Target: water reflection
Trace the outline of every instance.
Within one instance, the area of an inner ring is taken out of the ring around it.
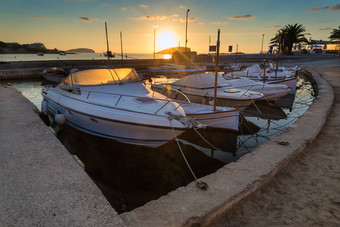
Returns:
[[[181,186],[186,185],[194,180],[175,141],[171,141],[158,149],[134,146],[86,134],[66,125],[58,128],[54,126],[58,138],[72,154],[76,154],[85,165],[85,170],[99,187],[113,207],[120,213],[131,210],[144,204],[149,201],[160,197]],[[296,96],[287,96],[273,103],[263,102],[257,102],[241,112],[239,129],[240,135],[218,130],[205,129],[207,130],[189,131],[181,135],[179,139],[181,147],[193,171],[198,178],[214,172],[226,164],[233,162],[262,144],[266,142],[289,126],[306,111],[317,93],[310,82],[310,78],[301,76],[298,81]],[[9,81],[40,109],[41,98],[42,80]]]
[[[274,103],[271,103],[267,101],[259,101],[255,103],[253,103],[246,108],[246,109],[241,112],[245,117],[257,117],[263,119],[268,119],[275,120],[286,119],[287,117],[286,113],[283,111],[281,107]]]
[[[116,141],[85,134],[66,125],[57,129],[58,131],[57,135],[59,139],[71,153],[77,155],[85,165],[85,170],[101,189],[108,200],[118,213],[128,211],[142,205],[151,200],[156,199],[179,187],[187,184],[194,180],[174,140],[157,149],[142,147],[116,142]],[[198,178],[214,172],[223,166],[227,162],[233,161],[231,153],[225,152],[226,157],[221,157],[222,150],[214,153],[213,149],[199,146],[190,141],[193,135],[185,135],[180,140],[183,152],[195,174]],[[219,138],[224,141],[228,141],[228,144],[232,143],[230,138],[226,135],[220,133]],[[236,148],[236,136],[233,136],[234,142],[233,148]],[[220,144],[221,149],[230,149]]]
[[[268,113],[264,110],[272,109],[269,112],[271,114],[256,113],[256,107],[250,107],[250,111],[246,109],[242,114],[247,115],[246,119],[251,122],[257,125],[260,129],[252,134],[245,135],[244,133],[238,137],[237,148],[237,158],[238,158],[248,153],[260,145],[270,140],[274,136],[282,132],[299,118],[310,106],[317,95],[317,86],[316,88],[314,79],[302,72],[300,74],[297,86],[296,94],[286,96],[275,102],[276,103],[267,104],[255,102],[256,106],[265,113]],[[264,108],[260,105],[269,105]]]

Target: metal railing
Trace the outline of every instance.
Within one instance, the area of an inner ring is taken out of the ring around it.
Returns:
[[[175,111],[179,108],[179,104],[178,103],[171,100],[167,98],[165,99],[150,97],[145,97],[133,95],[120,94],[111,92],[92,91],[88,90],[80,89],[81,92],[88,92],[87,97],[86,95],[86,100],[90,100],[91,94],[95,93],[108,95],[117,96],[118,96],[118,99],[114,105],[114,106],[118,107],[122,107],[118,105],[123,99],[121,98],[126,97],[134,99],[143,98],[150,100],[150,102],[157,101],[164,102],[164,104],[160,107],[156,106],[157,110],[153,111],[152,112],[153,115],[159,115],[158,113],[167,106],[171,103],[173,103],[175,107],[176,106],[173,110]],[[112,106],[99,104],[102,106],[112,108]],[[79,91],[79,88],[75,88],[71,89],[74,90]],[[87,101],[92,104],[97,104],[90,101]],[[68,90],[71,90],[69,87]],[[80,100],[81,102],[81,99],[77,99]],[[144,112],[143,112],[144,114],[146,113]],[[164,116],[166,115],[161,115]]]

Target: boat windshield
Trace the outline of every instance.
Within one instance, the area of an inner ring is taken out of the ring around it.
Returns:
[[[118,68],[114,69],[95,69],[83,70],[75,72],[69,75],[60,85],[71,85],[69,86],[78,85],[94,85],[115,84],[128,83],[132,83],[141,82],[137,74],[133,68]]]

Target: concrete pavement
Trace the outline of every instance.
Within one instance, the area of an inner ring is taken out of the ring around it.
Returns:
[[[0,85],[0,184],[0,226],[124,226],[124,223],[102,194],[100,190],[49,129],[34,111],[35,107],[14,88],[5,88]]]

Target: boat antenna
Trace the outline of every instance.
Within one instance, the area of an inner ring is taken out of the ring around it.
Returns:
[[[110,58],[112,55],[112,54],[109,50],[108,34],[107,31],[107,24],[105,20],[105,30],[106,34],[107,50],[107,55],[108,59],[107,62],[108,69],[112,78],[115,83],[117,83],[115,79],[114,78],[114,77],[110,68]],[[122,84],[122,82],[116,72],[117,71],[114,71],[118,79],[120,84]]]
[[[154,26],[154,44],[153,57],[154,62],[155,60],[155,46],[156,40],[155,42],[156,36],[156,29]]]
[[[107,24],[105,20],[105,27],[106,39],[107,49],[106,54],[108,59],[107,60],[107,65],[109,68],[110,64],[110,55],[109,46],[108,37],[107,28]]]
[[[121,46],[121,54],[122,62],[121,63],[123,67],[123,50],[122,37],[122,32],[120,32],[120,36]]]
[[[236,53],[236,66],[238,63],[238,44],[237,42]]]
[[[278,44],[279,42],[278,49],[278,50],[276,58],[276,63],[275,76],[275,80],[277,79],[278,65],[279,63],[280,51],[282,51],[281,45],[282,41],[282,35],[284,34],[280,33],[279,32],[279,36],[278,39],[279,37]]]
[[[215,75],[215,79],[214,96],[214,106],[213,110],[216,111],[216,104],[217,88],[218,73],[219,69],[219,57],[220,41],[220,29],[218,29],[217,45],[216,60]]]

